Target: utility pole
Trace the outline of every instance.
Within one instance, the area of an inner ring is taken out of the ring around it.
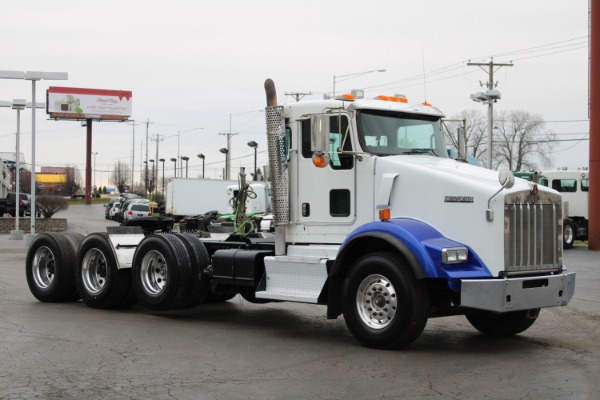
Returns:
[[[219,133],[219,135],[226,135],[227,137],[227,150],[226,157],[225,176],[225,180],[231,179],[230,178],[231,150],[231,136],[238,135],[238,133],[232,133],[232,114],[230,114],[230,117],[229,132],[225,133]]]
[[[133,191],[134,184],[135,156],[135,126],[139,124],[135,124],[135,120],[131,120],[129,124],[133,126],[133,133],[132,150],[132,154],[131,175],[131,186],[130,190]]]
[[[145,158],[145,183],[144,192],[146,196],[148,192],[148,139],[149,141],[148,136],[149,126],[151,123],[148,118],[146,124],[146,137]]]
[[[297,102],[305,96],[308,95],[312,95],[312,92],[303,93],[299,92],[286,92],[285,95],[288,96],[295,97],[296,101]]]
[[[157,160],[154,167],[155,171],[153,171],[153,176],[158,177],[158,170],[159,150],[159,142],[163,141],[164,140],[160,138],[161,136],[160,134],[156,134],[155,138],[151,139],[156,142],[156,156],[155,160]],[[155,183],[155,199],[158,192],[158,185],[159,184]],[[155,178],[155,182],[159,182],[157,178]],[[164,169],[164,165],[163,163],[163,167]],[[164,177],[164,172],[163,175]],[[163,190],[164,192],[164,187]]]
[[[492,57],[488,63],[482,63],[468,62],[467,66],[479,66],[483,71],[488,73],[489,80],[485,85],[489,91],[493,90],[497,86],[498,82],[494,83],[494,72],[502,67],[512,67],[513,63],[494,63]],[[492,158],[493,136],[493,105],[496,101],[496,99],[487,99],[488,107],[488,146],[487,150],[488,164],[488,168],[492,170]],[[480,84],[483,88],[484,84],[480,82]],[[487,67],[487,70],[483,67]]]

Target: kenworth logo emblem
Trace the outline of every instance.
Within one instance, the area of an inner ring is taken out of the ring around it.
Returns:
[[[474,200],[473,196],[445,196],[444,201],[444,202],[449,203],[472,203],[475,201]]]

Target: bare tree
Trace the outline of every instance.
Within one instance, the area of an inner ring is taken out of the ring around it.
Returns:
[[[45,218],[51,218],[55,214],[61,211],[67,210],[69,206],[68,200],[61,196],[57,196],[41,195],[43,196],[38,196],[36,201],[38,210],[43,216]]]
[[[500,112],[494,118],[494,139],[493,158],[496,168],[503,166],[508,168],[512,171],[517,170],[534,170],[538,168],[537,161],[541,162],[543,166],[549,165],[551,160],[548,155],[556,143],[556,136],[551,132],[545,130],[545,122],[540,115],[535,115],[525,111],[518,110]]]
[[[65,169],[66,178],[65,189],[65,194],[71,196],[78,192],[82,187],[82,176],[80,170],[75,166],[67,166]]]
[[[458,151],[458,130],[462,129],[463,123],[458,121],[466,120],[467,129],[465,134],[465,138],[467,145],[467,153],[480,160],[484,161],[487,149],[486,145],[487,125],[487,119],[482,111],[472,109],[470,110],[465,110],[458,114],[451,117],[451,121],[446,121],[445,125],[447,129],[445,133],[449,143],[452,147]]]
[[[533,115],[526,111],[518,110],[500,112],[494,115],[493,150],[493,164],[495,168],[504,167],[513,170],[520,170],[524,169],[533,170],[538,168],[538,161],[545,167],[550,163],[548,155],[556,143],[556,138],[553,133],[545,130],[545,123],[541,115]],[[458,150],[457,131],[463,124],[455,120],[466,120],[467,128],[466,136],[467,152],[487,165],[488,127],[487,117],[481,110],[466,110],[451,117],[451,121],[445,121],[446,135],[449,145]]]
[[[154,192],[156,184],[155,176],[154,171],[151,167],[146,170],[142,170],[142,181],[145,183],[148,193],[145,194],[145,196]]]
[[[124,193],[127,181],[131,174],[130,167],[126,164],[120,161],[115,164],[115,169],[112,174],[111,181],[117,188],[120,193]]]

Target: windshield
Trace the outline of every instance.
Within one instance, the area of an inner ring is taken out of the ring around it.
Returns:
[[[379,155],[420,154],[429,154],[441,157],[447,157],[444,136],[442,130],[440,117],[405,113],[368,110],[361,110],[358,114],[357,121],[360,141],[363,148],[366,152]]]

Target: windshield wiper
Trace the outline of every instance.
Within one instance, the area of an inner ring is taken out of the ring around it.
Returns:
[[[438,156],[433,149],[429,148],[414,148],[416,149],[411,149],[402,153],[403,154],[433,154],[434,156]]]

